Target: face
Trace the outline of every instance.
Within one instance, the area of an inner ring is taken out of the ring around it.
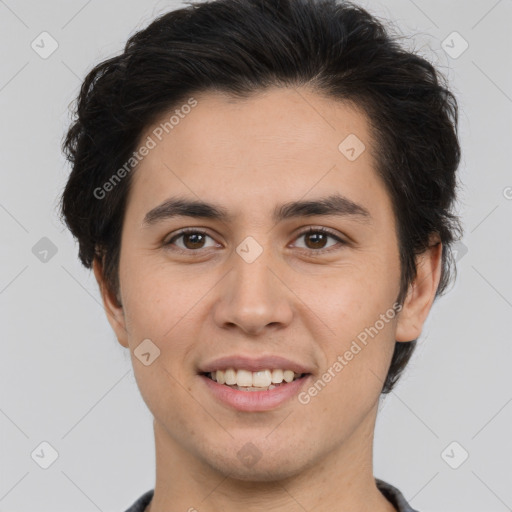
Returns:
[[[304,89],[272,89],[239,101],[214,92],[193,96],[198,103],[163,136],[157,122],[140,138],[143,143],[151,137],[155,143],[134,172],[122,232],[120,267],[120,308],[104,294],[110,321],[120,343],[131,350],[134,371],[140,391],[154,418],[161,446],[183,461],[193,461],[199,471],[213,471],[243,479],[265,481],[295,475],[317,466],[335,454],[369,453],[379,395],[390,363],[395,341],[408,341],[418,336],[437,287],[439,252],[424,258],[422,284],[412,289],[400,314],[392,310],[399,292],[400,272],[396,225],[390,198],[375,170],[375,151],[365,116],[355,108]],[[206,369],[294,369],[307,376],[267,391],[238,391],[201,374]],[[186,201],[201,201],[217,208],[185,209]],[[181,208],[154,209],[168,200],[181,198]],[[147,339],[145,347],[147,366],[136,354],[137,347]],[[95,265],[96,276],[101,285],[101,269]],[[228,362],[215,360],[232,356],[239,359]]]

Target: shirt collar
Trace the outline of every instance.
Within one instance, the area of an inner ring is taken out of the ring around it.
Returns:
[[[382,480],[376,478],[375,480],[378,488],[384,496],[397,510],[397,512],[419,512],[412,508],[406,500],[402,493],[395,487],[387,483]]]
[[[397,510],[397,512],[418,512],[409,505],[400,491],[395,487],[377,478],[375,480],[378,489],[384,496]],[[145,508],[150,502],[153,496],[154,490],[149,490],[134,503],[126,512],[144,512]]]

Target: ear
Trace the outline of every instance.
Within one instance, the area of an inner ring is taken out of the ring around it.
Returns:
[[[442,243],[436,239],[422,254],[417,256],[416,260],[417,276],[410,285],[402,308],[398,316],[396,334],[396,341],[403,342],[411,341],[417,339],[420,335],[425,321],[433,303],[440,279],[442,262]]]
[[[123,346],[129,348],[126,324],[123,307],[117,299],[113,292],[109,288],[104,277],[102,263],[98,257],[95,257],[93,263],[93,269],[96,280],[99,286],[107,318],[111,326],[115,333],[119,343]]]

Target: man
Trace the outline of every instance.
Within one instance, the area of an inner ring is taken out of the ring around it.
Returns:
[[[139,389],[155,420],[156,486],[135,502],[128,512],[271,510],[291,510],[414,511],[397,488],[374,477],[372,469],[373,437],[379,398],[390,391],[407,363],[435,297],[443,291],[449,279],[450,245],[460,229],[451,209],[455,196],[455,173],[461,156],[456,131],[458,105],[435,69],[423,59],[400,48],[376,19],[349,2],[294,0],[216,0],[169,12],[130,38],[123,53],[98,65],[86,77],[78,100],[77,115],[63,146],[73,168],[62,198],[63,218],[79,241],[81,262],[94,269],[109,321],[120,344],[129,349]]]

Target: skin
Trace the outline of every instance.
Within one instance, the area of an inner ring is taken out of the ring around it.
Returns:
[[[372,469],[372,446],[380,394],[396,342],[417,339],[433,302],[440,277],[441,244],[434,245],[417,259],[418,275],[410,287],[402,310],[306,405],[294,398],[272,411],[240,412],[216,401],[196,373],[200,364],[221,356],[278,354],[313,366],[315,381],[348,349],[356,336],[392,307],[399,293],[400,267],[394,216],[386,189],[376,173],[367,119],[361,111],[307,89],[275,88],[239,101],[213,91],[194,96],[199,103],[140,163],[134,174],[122,231],[119,305],[104,283],[100,261],[95,261],[94,272],[102,293],[107,316],[120,344],[131,351],[134,373],[142,396],[153,415],[157,464],[155,492],[149,511],[162,512],[195,509],[205,512],[261,511],[290,512],[299,510],[369,512],[390,512],[395,510],[376,487]],[[315,200],[337,191],[369,210],[372,222],[361,223],[350,217],[319,216],[291,219],[275,224],[270,216],[275,205],[302,199]],[[235,214],[231,223],[179,216],[142,229],[144,214],[168,198],[175,195],[217,203]],[[352,132],[366,144],[366,150],[354,161],[349,161],[337,147]],[[250,265],[234,250],[249,235],[261,245],[263,253]],[[160,356],[147,367],[132,352],[147,337],[160,349]],[[324,226],[349,243],[341,244],[329,237],[323,243],[299,232],[306,228]],[[262,455],[251,468],[240,462],[236,453],[250,441]],[[172,246],[163,246],[178,230],[188,227],[202,228],[209,236],[198,240],[181,236]],[[331,249],[326,254],[314,255],[321,248]],[[141,138],[151,134],[157,122]]]

